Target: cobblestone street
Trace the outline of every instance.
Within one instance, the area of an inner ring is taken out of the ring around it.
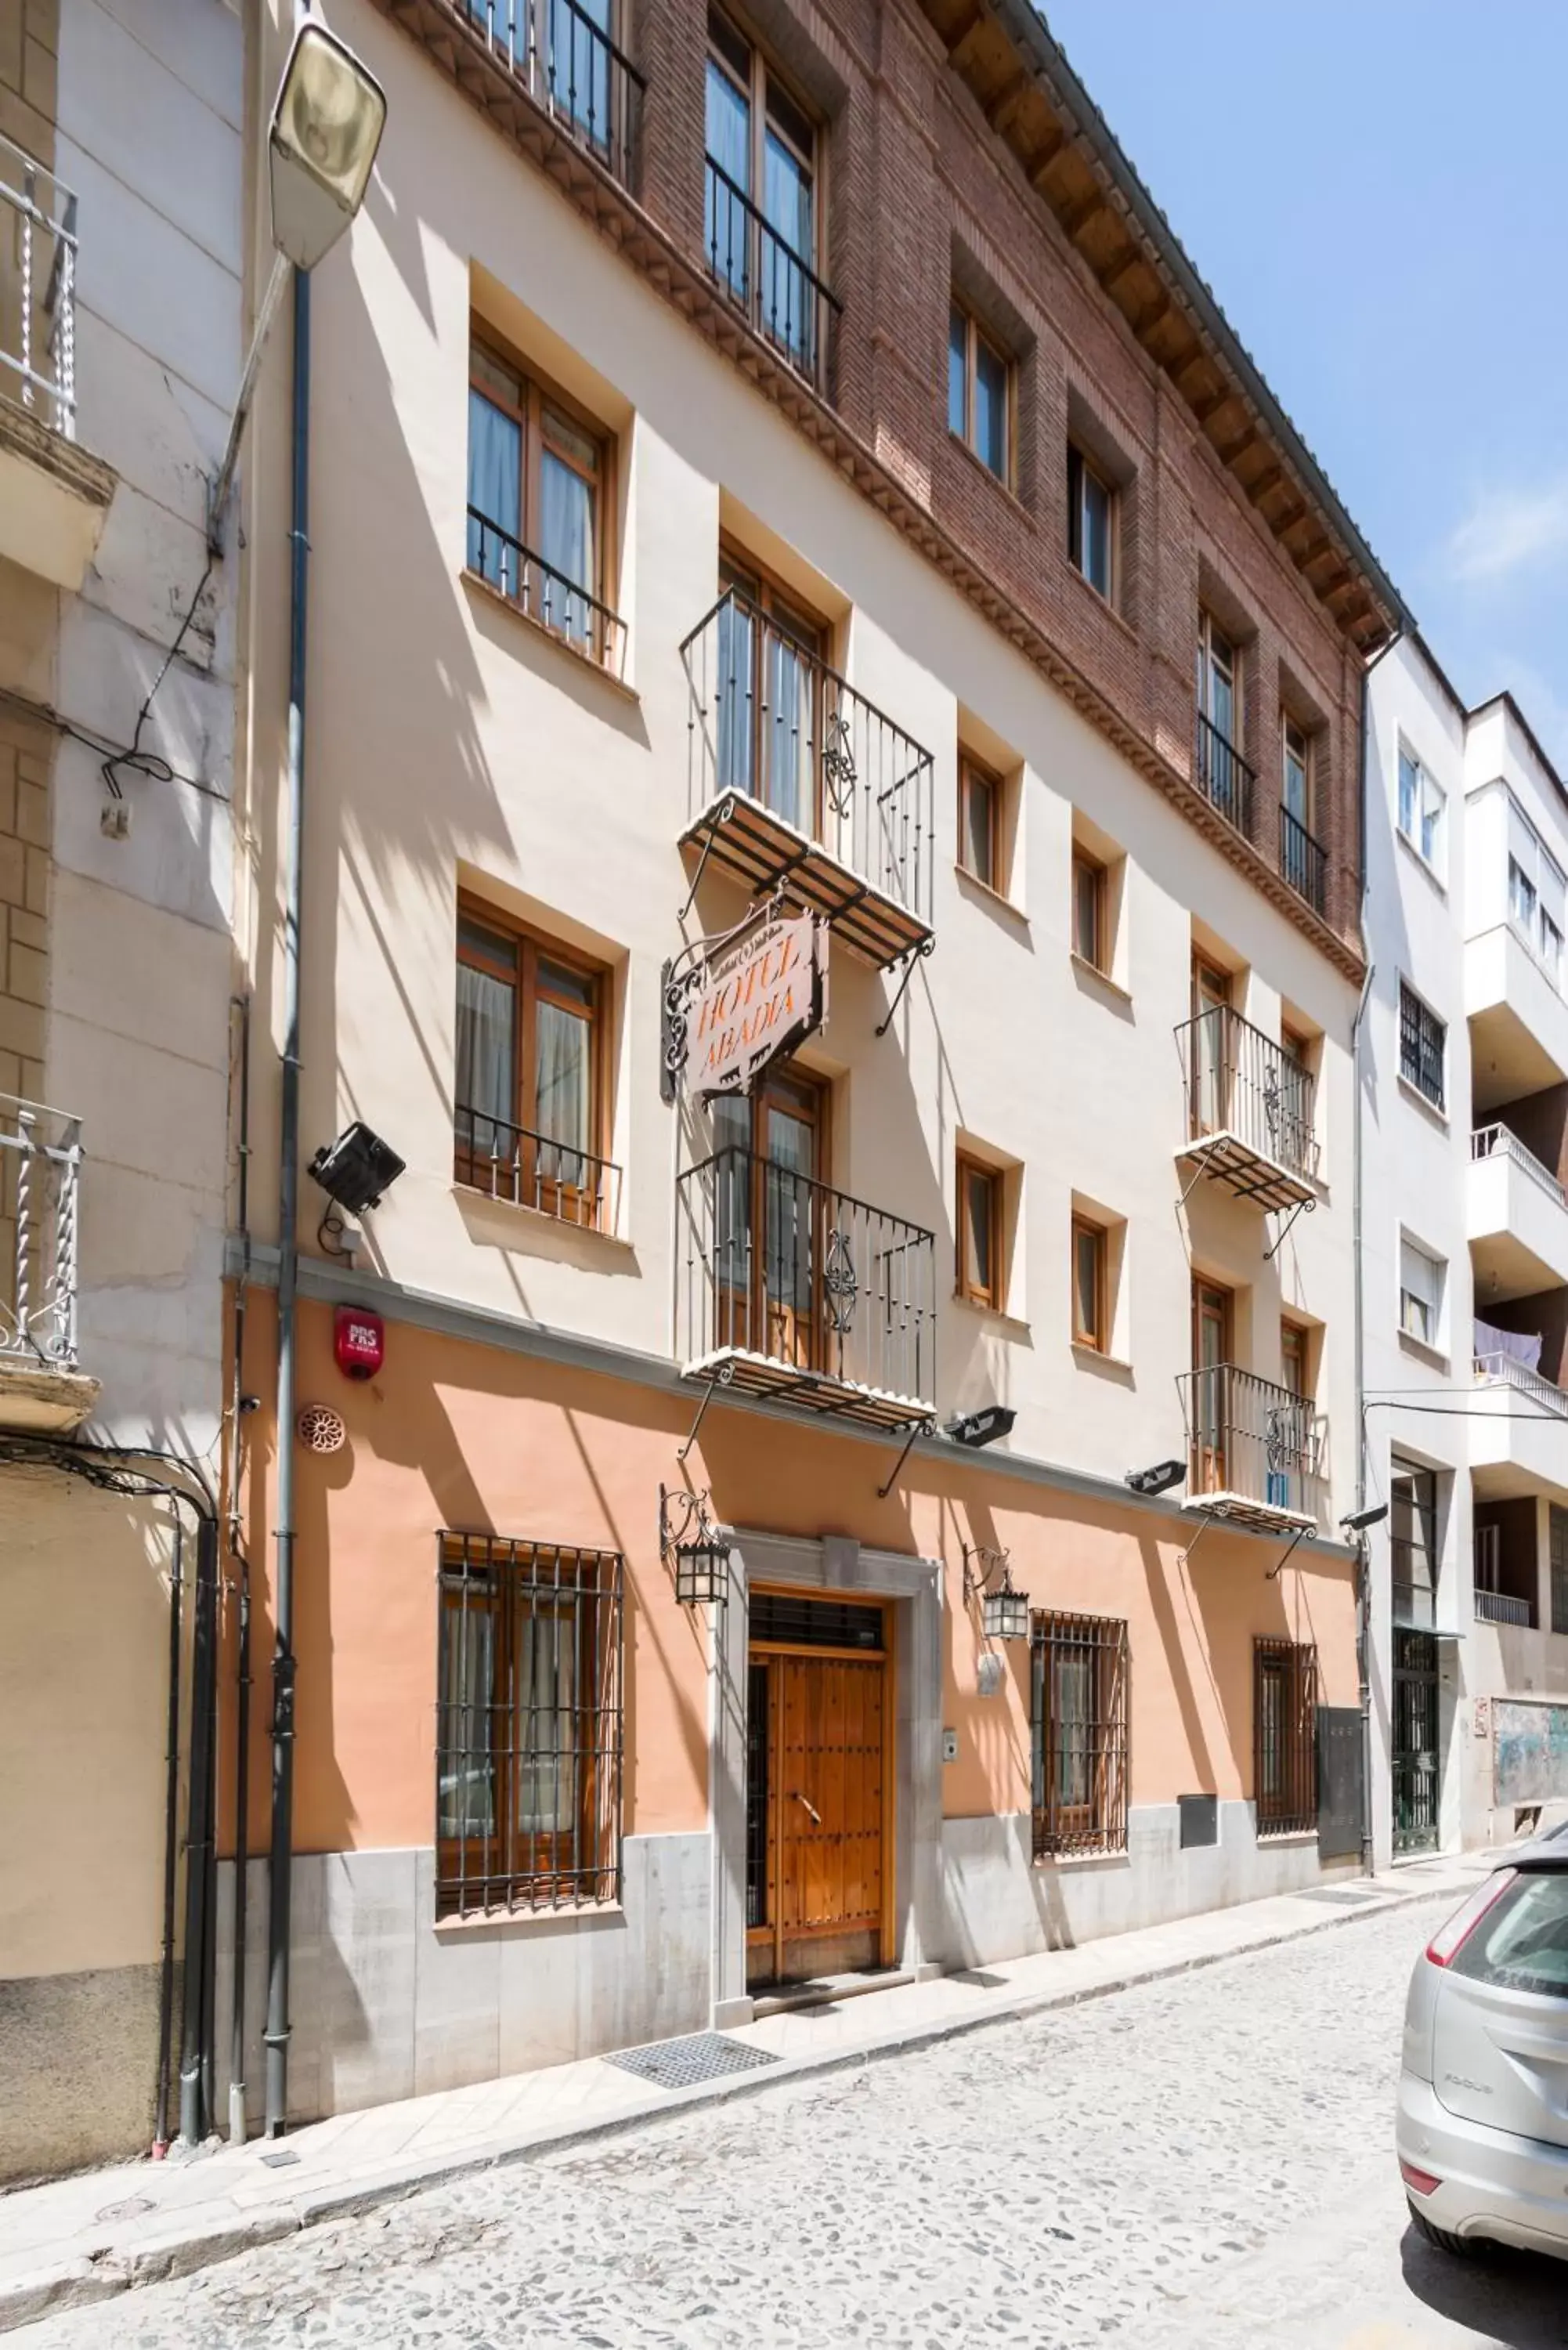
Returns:
[[[1410,1960],[1443,1910],[1424,1904],[1174,1979],[862,2068],[784,2085],[541,2163],[498,2171],[262,2251],[194,2277],[46,2322],[21,2337],[44,2350],[221,2350],[259,2343],[520,2350],[519,2345],[898,2345],[898,2350],[1125,2342],[1141,2350],[1217,2350],[1257,2343],[1377,2350],[1488,2343],[1531,2350],[1568,2344],[1568,2267],[1505,2256],[1456,2264],[1417,2244],[1408,2230],[1389,2144],[1403,1997]]]

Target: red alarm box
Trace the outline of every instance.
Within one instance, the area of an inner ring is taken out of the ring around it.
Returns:
[[[334,1349],[338,1368],[348,1379],[366,1380],[376,1375],[383,1366],[385,1347],[384,1324],[381,1315],[353,1306],[341,1305],[335,1310]]]

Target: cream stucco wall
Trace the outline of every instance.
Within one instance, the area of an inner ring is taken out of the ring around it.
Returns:
[[[409,1172],[374,1217],[368,1256],[397,1281],[660,1356],[670,1353],[676,1119],[657,1095],[659,969],[679,944],[691,710],[678,646],[715,599],[721,512],[784,543],[826,586],[849,678],[936,755],[936,947],[887,1038],[873,1038],[891,984],[834,949],[830,1025],[805,1055],[836,1075],[834,1178],[855,1192],[937,1230],[941,1408],[999,1395],[1019,1410],[1014,1448],[1112,1477],[1182,1446],[1175,1376],[1188,1366],[1190,1261],[1237,1286],[1246,1361],[1277,1378],[1282,1305],[1322,1325],[1318,1394],[1330,1425],[1335,1500],[1352,1481],[1349,1034],[1355,990],[1018,657],[499,140],[477,135],[472,113],[381,16],[349,0],[329,13],[388,88],[387,141],[361,221],[317,274],[314,311],[312,584],[304,1132],[306,1150],[362,1115],[409,1159]],[[460,879],[601,955],[616,972],[615,1152],[626,1173],[623,1239],[614,1243],[464,1200],[451,1180],[454,908]],[[476,291],[538,366],[565,374],[618,432],[622,485],[620,608],[630,627],[629,697],[463,580],[468,328]],[[1271,1263],[1260,1216],[1200,1182],[1179,1213],[1181,1094],[1173,1029],[1186,1016],[1194,920],[1234,960],[1247,1015],[1277,1035],[1282,1003],[1322,1035],[1323,1196]],[[978,713],[1020,772],[1020,916],[985,902],[953,874],[959,710]],[[1014,1278],[1004,1316],[951,1305],[952,1151],[960,1129],[1023,1165]],[[1084,1367],[1068,1346],[1068,1217],[1075,1190],[1126,1220],[1126,1372]],[[1076,974],[1068,955],[1068,846],[1075,808],[1127,851],[1125,1001]],[[255,527],[258,614],[281,610],[284,537],[271,514]],[[252,689],[259,708],[275,701],[281,642],[258,624]],[[258,979],[274,990],[271,855],[264,849]],[[708,880],[694,918],[716,929],[740,900]],[[276,485],[276,442],[255,463]]]

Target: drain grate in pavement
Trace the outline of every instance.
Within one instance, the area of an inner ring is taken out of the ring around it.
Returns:
[[[1316,1901],[1354,1906],[1363,1906],[1369,1902],[1381,1902],[1386,1897],[1379,1892],[1366,1892],[1346,1888],[1317,1887],[1304,1890],[1297,1898]]]
[[[754,2048],[716,2033],[702,2033],[608,2055],[605,2061],[662,2087],[673,2090],[729,2074],[777,2063],[773,2054]]]

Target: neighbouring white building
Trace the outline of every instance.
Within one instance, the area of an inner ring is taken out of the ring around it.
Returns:
[[[221,1290],[231,1028],[235,565],[207,566],[205,497],[241,369],[243,25],[223,0],[0,0],[0,2181],[123,2152],[172,2129],[181,2043],[200,2041],[213,1936],[200,1872],[186,1879],[182,1848],[210,1849],[213,1783],[205,1708],[192,1746],[192,1623],[216,1635],[217,1524],[161,1492],[217,1487],[223,1386]],[[179,1965],[194,1889],[200,1949],[182,1995]],[[167,1766],[171,1652],[180,1706],[173,1780]]]
[[[1366,746],[1368,940],[1374,971],[1362,1044],[1364,1358],[1366,1500],[1390,1503],[1389,1518],[1372,1532],[1369,1625],[1374,1735],[1373,1834],[1376,1856],[1509,1839],[1542,1802],[1568,1797],[1568,1401],[1563,1355],[1568,1307],[1568,1002],[1563,995],[1568,793],[1509,695],[1468,711],[1419,639],[1406,641],[1372,673]]]

